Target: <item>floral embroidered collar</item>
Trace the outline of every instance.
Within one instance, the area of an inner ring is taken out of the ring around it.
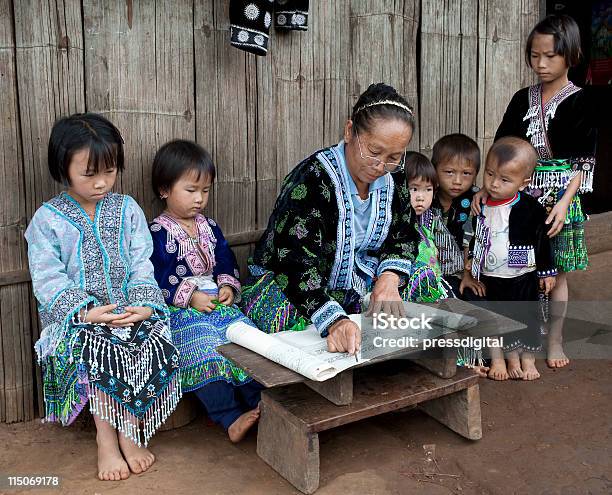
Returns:
[[[335,189],[339,216],[337,231],[337,246],[335,260],[327,287],[335,289],[354,289],[361,294],[366,292],[365,282],[358,277],[353,277],[356,265],[367,275],[374,278],[378,265],[378,259],[370,255],[355,256],[356,246],[354,227],[354,208],[351,196],[353,181],[346,165],[344,153],[344,142],[340,142],[337,146],[326,149],[317,154],[317,158],[331,179]],[[372,209],[369,224],[363,241],[361,245],[362,251],[377,251],[385,240],[389,230],[392,217],[391,210],[394,188],[393,180],[390,174],[386,174],[370,185],[370,194]]]
[[[198,236],[197,241],[194,241],[177,221],[170,215],[163,213],[153,221],[159,224],[167,230],[167,237],[166,250],[170,253],[176,252],[178,247],[177,260],[185,259],[194,275],[199,275],[211,272],[215,265],[214,248],[216,243],[216,239],[207,220],[203,215],[199,214],[195,217],[195,222],[197,229]]]
[[[558,106],[567,98],[582,89],[569,82],[545,104],[543,104],[542,93],[542,84],[533,85],[529,89],[528,95],[529,99],[529,108],[523,120],[529,120],[529,125],[525,136],[530,139],[531,143],[538,153],[540,159],[552,159],[553,155],[547,135],[549,121],[554,118]]]

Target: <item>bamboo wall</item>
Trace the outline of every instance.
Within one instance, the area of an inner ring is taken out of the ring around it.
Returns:
[[[79,111],[101,112],[113,121],[125,136],[126,169],[116,188],[136,198],[150,218],[157,212],[149,176],[153,153],[163,142],[176,137],[194,139],[211,151],[219,173],[207,213],[220,223],[243,265],[259,232],[266,225],[281,179],[299,160],[318,148],[338,142],[351,106],[371,82],[385,81],[395,86],[415,107],[419,123],[411,147],[429,153],[435,140],[446,133],[461,131],[475,138],[485,151],[489,147],[506,105],[514,91],[532,81],[523,63],[523,44],[529,29],[538,20],[539,0],[312,0],[308,32],[272,33],[268,56],[259,58],[229,46],[227,0],[123,1],[65,0],[0,0],[0,324],[0,421],[11,422],[36,418],[41,403],[40,376],[33,361],[32,346],[39,332],[34,300],[31,293],[23,233],[34,210],[60,190],[51,180],[46,169],[46,147],[51,126],[56,118]]]

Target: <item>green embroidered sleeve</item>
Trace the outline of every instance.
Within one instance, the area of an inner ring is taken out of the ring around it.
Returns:
[[[417,254],[418,238],[415,227],[415,221],[416,217],[413,213],[410,206],[410,198],[404,173],[393,174],[395,185],[392,206],[392,220],[388,235],[380,250],[379,257],[379,265],[377,271],[377,276],[389,270],[402,275],[410,275]]]

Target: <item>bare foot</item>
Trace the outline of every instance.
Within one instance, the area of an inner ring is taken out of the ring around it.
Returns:
[[[252,410],[245,412],[234,421],[228,429],[228,436],[233,443],[237,443],[243,439],[249,429],[258,421],[260,414],[259,406]]]
[[[507,380],[509,377],[507,370],[505,359],[503,358],[492,358],[491,363],[490,369],[488,373],[488,377],[494,380],[500,381]]]
[[[121,454],[118,443],[117,432],[110,424],[100,419],[94,414],[97,431],[96,439],[98,447],[98,478],[103,481],[115,481],[124,480],[128,478],[130,474],[128,466]]]
[[[533,353],[524,352],[521,356],[521,365],[523,372],[523,380],[531,381],[540,378],[540,374],[537,369],[535,365],[535,357]]]
[[[155,460],[154,454],[144,447],[139,447],[121,433],[118,435],[120,448],[131,471],[136,474],[142,473],[149,469]]]
[[[470,367],[471,370],[480,377],[485,378],[486,378],[490,368],[485,366],[475,365],[477,366]]]
[[[508,374],[511,379],[523,379],[524,375],[521,365],[520,355],[519,355],[518,351],[512,351],[506,355],[507,361],[507,368]]]
[[[549,341],[548,346],[548,356],[546,361],[548,366],[551,368],[561,368],[569,364],[570,361],[564,353],[563,348],[561,343],[554,343]]]

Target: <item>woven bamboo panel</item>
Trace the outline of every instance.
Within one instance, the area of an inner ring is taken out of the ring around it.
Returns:
[[[487,149],[512,93],[533,80],[523,63],[525,35],[538,18],[538,0],[477,0],[439,2],[434,0],[343,0],[310,2],[309,28],[304,32],[271,32],[268,56],[260,57],[240,51],[229,44],[228,0],[125,1],[65,0],[0,1],[0,198],[0,422],[32,420],[43,409],[39,367],[35,365],[32,347],[40,331],[29,279],[24,230],[35,209],[62,189],[48,177],[46,149],[50,130],[56,118],[77,112],[90,111],[102,113],[115,123],[125,138],[126,168],[115,189],[135,197],[151,220],[161,209],[150,186],[152,158],[161,144],[173,138],[195,139],[212,153],[218,174],[206,214],[217,220],[233,246],[243,273],[260,231],[265,228],[283,177],[302,159],[321,148],[339,142],[352,105],[370,83],[384,81],[396,87],[416,109],[417,125],[410,148],[428,153],[436,139],[449,132],[466,132]]]

